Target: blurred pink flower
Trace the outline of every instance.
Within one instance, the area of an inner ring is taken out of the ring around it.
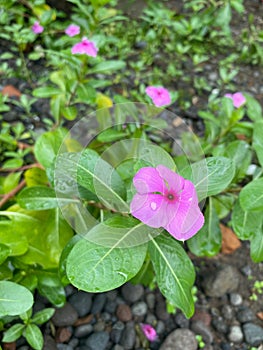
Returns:
[[[143,324],[143,323],[140,325],[143,332],[146,337],[149,341],[155,341],[158,337],[156,331],[152,326],[148,324]]]
[[[79,34],[80,32],[80,27],[76,25],[72,24],[70,25],[66,28],[65,33],[66,34],[71,37],[72,37]]]
[[[184,241],[190,238],[198,232],[204,223],[204,217],[198,205],[198,199],[194,184],[190,181],[185,179],[168,168],[159,164],[156,168],[150,167],[141,168],[135,175],[133,179],[133,183],[137,191],[133,198],[130,206],[132,215],[150,227],[158,228],[162,227],[166,229],[172,236],[178,240]]]
[[[32,31],[36,34],[39,34],[43,32],[44,31],[44,27],[40,25],[38,21],[35,21],[32,27],[31,26]]]
[[[155,105],[155,106],[160,107],[165,105],[169,105],[171,103],[171,99],[170,94],[168,90],[162,87],[158,87],[150,86],[145,89],[146,93],[152,100]]]
[[[242,93],[241,92],[237,92],[233,94],[225,94],[225,97],[230,98],[233,102],[234,107],[238,108],[244,104],[245,104],[246,100],[246,99]]]
[[[72,54],[85,54],[89,56],[96,57],[97,55],[98,50],[94,43],[91,41],[90,41],[85,37],[83,37],[81,42],[78,43],[73,46],[71,50]]]

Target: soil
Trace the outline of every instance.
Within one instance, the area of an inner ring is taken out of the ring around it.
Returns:
[[[93,307],[87,308],[84,315],[76,308],[76,301],[72,302],[72,296],[78,292],[71,286],[67,287],[68,298],[76,314],[76,318],[62,325],[56,320],[43,326],[45,336],[45,350],[59,349],[63,350],[106,349],[120,350],[131,349],[156,349],[166,350],[162,345],[166,338],[176,330],[187,328],[195,335],[201,334],[205,343],[205,350],[248,350],[254,345],[263,349],[263,296],[260,290],[253,289],[254,283],[258,281],[263,281],[263,263],[255,264],[251,261],[249,254],[249,242],[243,242],[239,248],[230,254],[221,253],[217,256],[212,258],[198,258],[191,256],[196,268],[196,285],[198,289],[195,316],[188,322],[179,311],[176,315],[167,315],[165,308],[164,301],[158,290],[152,291],[143,287],[143,293],[134,301],[125,294],[123,287],[108,293],[102,293],[103,305],[99,307],[98,295],[86,295],[92,299]],[[196,91],[191,84],[192,79],[196,73],[191,68],[186,66],[184,74],[191,77],[188,85],[184,82],[178,81],[172,88],[187,91],[188,99],[193,102],[189,110],[183,110],[176,103],[168,108],[195,127],[196,131],[202,130],[203,126],[197,115],[197,110],[203,109],[207,105],[208,95],[207,91]],[[2,114],[2,120],[11,124],[21,120],[28,130],[33,130],[33,138],[49,128],[44,119],[52,119],[49,109],[48,101],[44,99],[38,101],[33,104],[31,117],[26,116],[24,110],[10,103],[11,111]],[[239,65],[240,69],[233,82],[237,91],[245,91],[251,93],[263,105],[263,66]],[[262,29],[263,4],[258,1],[244,0],[245,10],[241,21],[239,16],[233,17],[232,26],[235,33],[239,33],[246,25],[249,13],[254,15],[256,25]],[[223,57],[213,57],[209,63],[204,65],[203,70],[200,74],[205,77],[216,89],[218,75],[212,74],[218,71],[219,60]],[[140,322],[153,324],[158,330],[158,341],[145,345],[139,326]],[[23,93],[30,94],[32,88],[24,79],[20,78],[5,78],[1,80],[0,91],[7,85],[11,85]],[[122,1],[122,7],[128,9],[127,13],[134,17],[138,16],[144,5],[143,1],[136,2],[136,7],[126,5],[132,1]],[[215,279],[219,277],[221,285],[226,283],[228,287],[221,295],[210,295],[215,280],[207,279],[207,276]],[[32,62],[30,68],[34,73],[36,78],[46,73],[45,62]],[[245,324],[253,324],[261,327],[254,338],[255,342],[249,338]],[[164,1],[170,8],[182,9],[182,1]],[[38,295],[35,308],[40,309],[49,303]],[[100,337],[97,342],[101,341],[101,347],[94,348],[91,337],[95,334]],[[22,339],[18,341],[17,348],[21,350],[30,349]],[[233,335],[233,326],[239,327],[240,333],[236,339]],[[230,274],[220,275],[220,271],[226,271],[227,266],[234,269]],[[0,54],[6,51],[6,46],[4,42],[0,42]],[[118,312],[120,305],[126,305],[126,311]],[[134,288],[129,286],[131,296],[136,294]],[[80,329],[80,325],[86,325],[86,333]],[[242,319],[240,314],[244,309],[246,314]],[[116,335],[116,328],[120,334],[118,339]],[[13,60],[8,63],[13,67]],[[253,300],[253,292],[257,300]],[[196,349],[194,342],[192,349]],[[185,347],[180,349],[191,350]],[[64,313],[61,318],[66,318]],[[195,325],[199,322],[199,328]],[[97,310],[93,309],[96,304]]]

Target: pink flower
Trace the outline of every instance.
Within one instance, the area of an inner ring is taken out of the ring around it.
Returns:
[[[190,181],[185,179],[168,168],[159,164],[156,168],[150,167],[141,168],[134,176],[133,183],[138,193],[135,194],[131,203],[131,214],[142,222],[151,227],[157,228],[164,227],[172,236],[178,240],[184,241],[190,238],[197,233],[204,223],[204,218],[198,205],[198,200],[194,184]]]
[[[246,101],[246,99],[241,92],[237,92],[233,94],[225,94],[225,97],[230,98],[233,102],[234,107],[238,108],[243,105]]]
[[[72,24],[70,25],[66,28],[65,33],[66,34],[71,37],[72,37],[79,34],[80,32],[80,27],[76,25]]]
[[[155,341],[158,337],[156,331],[151,325],[147,324],[140,324],[142,330],[144,334],[149,341]]]
[[[71,50],[72,54],[85,54],[89,56],[96,57],[97,55],[98,50],[94,43],[91,41],[90,41],[85,37],[81,39],[83,40],[82,41],[74,45]]]
[[[145,89],[146,93],[152,100],[155,106],[160,107],[165,105],[169,105],[171,102],[171,98],[168,90],[162,87],[158,87],[150,86]]]
[[[35,22],[31,28],[32,30],[35,34],[39,34],[43,32],[44,31],[44,27],[40,25],[38,21],[35,21]]]

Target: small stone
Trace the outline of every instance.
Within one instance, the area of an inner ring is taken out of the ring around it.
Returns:
[[[115,343],[119,343],[120,339],[121,339],[122,333],[125,327],[125,324],[123,322],[119,321],[117,321],[113,326],[110,335],[111,340]]]
[[[237,318],[239,322],[244,323],[250,322],[254,320],[256,318],[252,310],[249,308],[245,306],[241,306],[243,307],[240,307],[237,313]]]
[[[243,330],[245,337],[246,342],[250,345],[255,346],[259,346],[263,341],[263,328],[259,326],[252,323],[247,323],[243,326]]]
[[[160,350],[176,350],[197,350],[198,346],[197,341],[193,332],[188,329],[176,329],[176,330],[169,334],[166,338],[162,345],[161,344]]]
[[[17,349],[19,350],[30,350],[30,348],[29,347],[25,345],[26,346],[22,346]]]
[[[210,81],[216,81],[218,78],[218,74],[216,72],[213,72],[209,73],[208,77]]]
[[[117,308],[116,314],[119,320],[125,322],[127,322],[131,320],[132,318],[132,313],[130,308],[129,305],[124,304],[120,304]]]
[[[121,345],[126,349],[124,350],[129,350],[134,349],[135,339],[136,341],[136,335],[134,327],[134,323],[131,321],[129,322],[127,322],[127,323],[121,337],[120,344]]]
[[[233,318],[234,314],[233,310],[231,306],[227,304],[225,304],[222,308],[221,312],[223,317],[227,320],[231,320]]]
[[[242,330],[240,326],[235,325],[230,328],[230,332],[228,336],[228,339],[233,342],[235,343],[239,343],[242,342],[243,338],[243,335]]]
[[[198,321],[198,320],[203,322],[206,326],[210,326],[212,318],[210,314],[206,311],[204,310],[196,309],[195,313],[191,319],[193,321]],[[184,327],[187,328],[189,327]]]
[[[146,303],[142,301],[138,302],[133,305],[131,311],[132,309],[132,314],[135,316],[145,316],[147,312],[148,308]]]
[[[156,316],[151,313],[148,313],[145,320],[145,323],[150,324],[156,324],[157,321]]]
[[[94,324],[93,328],[94,332],[99,332],[105,330],[105,325],[104,321],[100,320],[98,322]]]
[[[110,313],[106,312],[103,312],[101,315],[101,319],[106,322],[109,322],[111,320],[111,316]]]
[[[106,292],[106,296],[108,300],[113,301],[116,299],[118,293],[116,289],[114,290],[113,290]]]
[[[69,302],[75,309],[80,317],[86,316],[90,311],[91,310],[92,300],[92,294],[81,291],[75,293],[69,297]]]
[[[163,321],[165,321],[170,318],[170,316],[168,312],[167,313],[166,305],[163,299],[160,298],[156,303],[156,310],[155,310],[157,318]]]
[[[115,312],[117,305],[116,301],[115,300],[111,301],[113,300],[107,300],[105,307],[104,305],[104,310],[110,314],[116,313]]]
[[[149,309],[152,309],[150,310],[154,309],[155,303],[155,295],[152,293],[150,293],[146,295],[146,301]]]
[[[204,288],[207,296],[214,297],[221,297],[228,293],[233,292],[238,289],[240,277],[238,270],[234,266],[228,265],[224,265],[211,274],[209,274],[205,279],[203,283]]]
[[[68,342],[72,335],[72,327],[62,327],[58,328],[56,334],[55,338],[57,343],[64,343]]]
[[[205,343],[211,344],[213,342],[213,338],[214,338],[212,333],[210,329],[201,321],[193,321],[191,324],[191,329],[195,334],[200,335],[201,335]]]
[[[74,309],[70,303],[66,303],[62,308],[56,309],[54,316],[53,315],[52,320],[55,326],[59,327],[63,327],[73,325],[76,321],[78,318],[78,314],[76,310]]]
[[[90,324],[84,324],[82,325],[81,325],[75,328],[75,330],[74,334],[77,338],[81,338],[85,337],[91,333],[92,333],[93,329],[93,326]]]
[[[75,338],[72,338],[69,342],[68,344],[72,346],[74,348],[76,348],[77,347],[79,343],[79,339]]]
[[[55,340],[50,336],[49,335],[45,335],[44,338],[44,345],[43,350],[57,350],[57,346]]]
[[[162,321],[160,320],[157,322],[156,329],[157,334],[161,335],[166,330],[165,327],[165,323]]]
[[[99,293],[101,294],[97,294],[94,299],[93,302],[91,310],[91,313],[94,314],[100,313],[103,309],[106,302],[106,293]]]
[[[190,321],[181,313],[177,313],[174,318],[177,325],[181,328],[189,328]]]
[[[246,276],[251,276],[252,272],[251,267],[248,265],[245,266],[241,268],[241,272]]]
[[[232,346],[228,343],[221,343],[221,349],[224,350],[232,350]]]
[[[74,350],[72,346],[67,344],[57,343],[57,349],[60,350]]]
[[[228,334],[228,326],[222,317],[218,317],[214,319],[213,318],[212,323],[213,327],[220,333],[226,334],[227,332]]]
[[[231,293],[230,296],[230,303],[234,306],[238,306],[242,304],[243,300],[241,295],[237,293]]]
[[[121,289],[121,292],[124,298],[127,302],[129,302],[133,303],[137,301],[143,296],[144,290],[143,286],[138,284],[139,285],[134,285],[130,283],[126,283]]]
[[[96,332],[89,336],[85,343],[90,349],[91,350],[99,350],[97,349],[103,350],[107,347],[109,339],[109,335],[107,332],[101,331],[103,332]]]
[[[113,350],[125,350],[124,347],[118,344],[116,344],[113,348]]]

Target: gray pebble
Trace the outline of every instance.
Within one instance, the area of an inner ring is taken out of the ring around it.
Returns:
[[[261,344],[263,341],[263,328],[259,326],[252,323],[247,323],[243,326],[243,330],[245,337],[245,339],[247,343],[253,346],[257,346]]]
[[[104,305],[104,310],[110,314],[116,313],[115,312],[117,305],[117,304],[115,300],[107,300],[106,303],[105,307]]]
[[[119,321],[117,321],[113,326],[110,334],[111,340],[115,343],[119,343],[120,339],[121,339],[122,333],[125,327],[125,324],[123,322]]]
[[[78,338],[82,338],[90,334],[93,330],[93,328],[91,324],[84,324],[82,325],[81,325],[75,328],[75,330],[74,335]]]
[[[218,317],[214,319],[213,318],[212,323],[213,327],[219,332],[224,334],[228,333],[228,326],[222,317]]]
[[[243,300],[241,295],[237,293],[231,293],[230,296],[230,303],[234,306],[238,306],[242,304]]]
[[[233,318],[234,314],[233,308],[230,305],[226,304],[222,307],[222,308],[221,312],[223,317],[227,320],[231,320]]]
[[[86,341],[86,345],[91,349],[89,350],[99,350],[97,349],[103,350],[107,347],[109,339],[109,335],[107,332],[103,332],[103,331],[101,332],[97,332],[90,335]]]
[[[247,266],[242,267],[241,272],[246,276],[250,276],[252,273],[251,267],[249,265],[245,265]]]
[[[207,296],[214,297],[221,297],[230,292],[234,292],[238,288],[240,277],[238,270],[234,266],[228,265],[224,265],[211,274],[209,274],[205,279],[203,283],[204,288]]]
[[[235,343],[239,343],[242,342],[243,338],[243,335],[241,327],[237,325],[230,327],[230,334],[229,332],[228,338],[229,340]]]
[[[111,320],[111,316],[110,313],[106,312],[103,312],[101,315],[101,319],[106,322],[110,321]]]
[[[135,316],[145,316],[147,313],[148,308],[146,303],[142,301],[136,303],[132,306],[131,311],[132,309],[132,314]]]
[[[197,341],[193,332],[188,329],[176,329],[176,330],[169,334],[163,343],[160,348],[160,350],[190,350],[197,350],[198,346]]]
[[[155,310],[157,318],[164,321],[168,320],[170,317],[169,313],[167,312],[166,305],[163,299],[159,299],[156,304],[156,308]]]
[[[105,328],[105,324],[103,320],[100,320],[96,323],[95,323],[93,327],[94,331],[95,332],[99,332],[104,330]]]
[[[60,350],[73,350],[75,349],[71,346],[67,344],[58,343],[57,345],[57,349]]]
[[[181,313],[177,313],[174,318],[177,325],[181,328],[189,328],[189,323],[190,325],[189,319],[188,319]]]
[[[73,348],[77,347],[79,343],[79,339],[75,338],[72,338],[69,342],[68,344],[72,346]]]
[[[240,307],[237,313],[237,318],[239,322],[244,323],[246,323],[255,320],[255,316],[252,310],[249,308],[245,306],[241,306],[243,307]]]
[[[70,296],[69,301],[69,302],[75,309],[78,313],[79,317],[81,317],[85,316],[90,312],[92,303],[92,294],[81,291],[79,291]]]
[[[196,334],[201,335],[205,343],[211,344],[213,341],[213,335],[211,331],[208,326],[207,326],[201,321],[193,321],[191,324],[191,330]]]
[[[43,350],[57,350],[56,342],[54,340],[51,336],[47,335],[45,335],[44,338],[44,345]]]
[[[101,294],[97,294],[94,299],[92,304],[91,313],[94,314],[100,313],[103,309],[104,306],[106,302],[106,293],[99,293]]]
[[[146,295],[146,301],[149,308],[150,309],[154,309],[155,303],[155,295],[152,293],[150,293]]]
[[[76,321],[78,318],[78,314],[76,310],[74,309],[70,303],[66,303],[62,308],[56,309],[54,316],[53,315],[52,320],[55,326],[61,327],[73,325]]]
[[[114,290],[113,290],[106,292],[106,296],[108,300],[113,301],[116,299],[118,293],[116,289]]]
[[[19,350],[30,350],[30,348],[29,347],[25,345],[26,346],[22,346],[17,349]]]
[[[113,348],[112,350],[125,350],[124,347],[118,344],[116,344]]]
[[[156,324],[157,318],[156,320],[156,316],[150,313],[148,313],[145,320],[145,323],[150,324]]]
[[[125,300],[129,302],[133,303],[137,301],[142,297],[144,293],[144,289],[142,285],[134,285],[130,283],[126,283],[121,289],[121,292]]]
[[[122,345],[125,349],[126,350],[134,349],[135,339],[136,341],[136,335],[134,327],[134,324],[131,320],[129,323],[128,321],[122,334],[122,336],[120,341],[120,345]]]
[[[166,324],[162,321],[160,320],[157,322],[156,329],[157,334],[161,335],[166,330],[165,325]]]

